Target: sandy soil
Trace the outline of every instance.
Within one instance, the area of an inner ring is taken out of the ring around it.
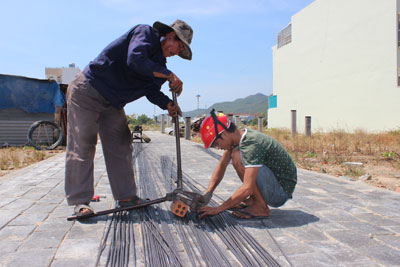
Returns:
[[[344,176],[356,180],[361,180],[367,184],[373,186],[388,189],[388,190],[400,192],[400,166],[396,166],[396,162],[385,159],[378,159],[371,157],[364,156],[355,158],[350,161],[339,164],[333,164],[331,163],[327,164],[317,159],[304,159],[309,162],[306,164],[300,162],[298,167],[335,176]]]

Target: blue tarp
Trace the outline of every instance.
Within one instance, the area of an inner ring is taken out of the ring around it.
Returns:
[[[62,107],[65,101],[65,95],[60,89],[59,84],[55,81],[43,80],[18,76],[0,74],[0,109],[15,108],[21,109],[27,112],[37,113],[42,112],[51,113],[55,113],[55,106]]]

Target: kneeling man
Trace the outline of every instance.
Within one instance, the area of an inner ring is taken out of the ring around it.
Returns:
[[[229,121],[226,115],[221,113],[215,114],[213,110],[209,116],[205,118],[200,128],[201,137],[206,149],[211,147],[225,150],[222,157],[214,171],[208,186],[207,193],[202,197],[205,203],[209,202],[214,191],[223,178],[227,167],[231,160],[236,171],[243,184],[236,191],[232,196],[221,205],[217,207],[204,206],[199,209],[200,217],[216,215],[227,209],[236,209],[232,214],[238,218],[244,219],[264,218],[270,216],[270,210],[268,206],[275,207],[280,207],[291,197],[297,182],[297,170],[293,161],[288,152],[284,149],[282,145],[271,137],[257,131],[250,129],[238,129],[234,123]]]

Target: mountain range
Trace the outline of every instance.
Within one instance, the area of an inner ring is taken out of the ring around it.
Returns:
[[[242,114],[249,114],[264,113],[267,109],[268,100],[268,96],[261,93],[256,93],[258,94],[248,96],[244,98],[240,98],[235,100],[231,102],[224,102],[216,103],[206,109],[198,109],[190,111],[183,112],[183,117],[194,117],[205,114],[209,114],[213,107],[217,111],[221,111],[225,113],[225,114],[229,113]]]

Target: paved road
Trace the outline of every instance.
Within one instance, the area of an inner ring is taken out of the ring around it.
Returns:
[[[335,177],[299,170],[299,180],[293,199],[280,209],[272,209],[270,218],[255,222],[239,222],[282,266],[400,266],[400,194]],[[66,217],[72,214],[72,208],[67,206],[64,195],[64,153],[0,178],[0,266],[95,266],[101,244],[110,221],[104,219],[83,222],[67,222]],[[221,155],[221,151],[205,151],[201,145],[182,139],[182,163],[184,175],[195,179],[201,186],[206,187],[217,159]],[[114,206],[110,191],[100,146],[98,146],[95,161],[95,174],[96,194],[104,196],[101,201],[92,204],[97,211]],[[142,146],[156,158],[166,154],[172,158],[175,154],[174,138],[155,132],[148,132],[153,141]],[[227,199],[240,184],[231,166],[226,173],[226,177],[216,191],[216,200]],[[136,248],[136,258],[130,261],[130,265],[144,266],[140,248]],[[134,227],[136,232],[139,223],[135,222]],[[99,265],[105,265],[103,258]]]

